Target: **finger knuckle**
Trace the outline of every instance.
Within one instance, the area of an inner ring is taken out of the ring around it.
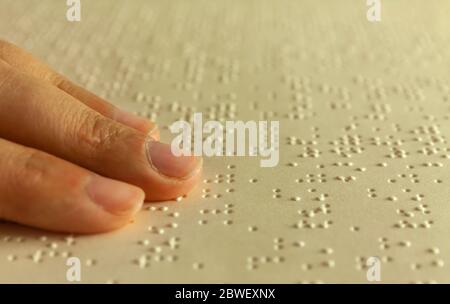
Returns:
[[[51,157],[46,154],[36,150],[30,150],[20,155],[14,170],[13,176],[14,188],[18,189],[22,189],[37,186],[43,183],[49,174],[49,170],[52,168],[51,161]]]
[[[3,53],[4,53],[6,49],[10,47],[10,44],[5,41],[6,40],[0,39],[0,58],[3,57]]]
[[[0,90],[1,90],[9,84],[15,79],[16,74],[12,68],[5,62],[1,59],[0,60]]]
[[[88,157],[97,158],[114,149],[114,145],[122,136],[123,130],[114,124],[108,119],[98,114],[99,115],[86,114],[88,115],[82,115],[78,124],[77,137],[83,151],[86,152]]]
[[[55,86],[69,93],[70,94],[71,92],[69,91],[66,78],[59,74],[51,71],[47,71],[46,76],[45,78],[48,79],[49,82]]]

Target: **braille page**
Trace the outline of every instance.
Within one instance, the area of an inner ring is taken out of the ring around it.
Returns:
[[[203,121],[279,121],[279,163],[272,167],[261,167],[261,157],[243,156],[205,157],[202,181],[189,195],[167,202],[147,203],[134,221],[120,230],[105,234],[84,236],[52,233],[5,222],[0,223],[0,282],[66,282],[67,259],[74,256],[81,260],[81,281],[85,283],[323,283],[342,282],[370,283],[370,269],[378,260],[381,283],[450,283],[450,163],[450,68],[450,2],[445,0],[415,0],[381,1],[381,20],[370,21],[366,0],[315,1],[244,1],[226,0],[206,1],[82,0],[80,22],[68,22],[66,1],[0,0],[0,37],[28,50],[78,83],[123,108],[159,123],[163,142],[170,142],[174,136],[168,128],[175,120],[192,120],[194,113],[202,113]]]

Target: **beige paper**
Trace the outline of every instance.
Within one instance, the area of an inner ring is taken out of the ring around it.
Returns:
[[[66,282],[67,257],[78,257],[82,263],[82,282],[114,283],[137,282],[159,283],[236,282],[346,282],[367,283],[367,258],[380,258],[381,282],[450,282],[449,258],[450,206],[449,136],[450,132],[450,57],[449,22],[450,4],[447,0],[381,1],[381,22],[368,22],[366,0],[330,1],[201,1],[81,0],[81,22],[67,22],[65,1],[0,0],[0,37],[26,48],[79,83],[122,107],[153,119],[162,127],[162,138],[167,142],[173,137],[167,129],[170,123],[200,111],[206,120],[280,121],[280,162],[275,168],[260,168],[259,157],[217,157],[205,159],[204,181],[186,198],[177,201],[147,204],[135,221],[120,231],[94,236],[59,235],[7,223],[0,224],[0,282]]]

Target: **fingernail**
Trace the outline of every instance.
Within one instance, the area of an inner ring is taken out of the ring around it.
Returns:
[[[160,138],[160,134],[158,126],[155,123],[154,125],[150,131],[148,132],[147,136],[153,140],[158,141]]]
[[[121,110],[117,112],[115,119],[119,122],[123,124],[139,130],[146,131],[148,131],[149,136],[156,140],[159,139],[159,133],[157,125],[149,120],[141,117],[132,113]]]
[[[92,178],[88,184],[86,190],[89,196],[93,202],[100,206],[106,211],[113,214],[118,215],[133,214],[140,210],[145,198],[144,192],[138,188],[125,183],[95,175]]]
[[[202,159],[194,156],[176,156],[172,153],[170,145],[162,143],[152,140],[148,140],[146,149],[148,161],[149,161],[152,168],[160,174],[168,177],[180,179],[186,179],[198,173],[202,165]]]

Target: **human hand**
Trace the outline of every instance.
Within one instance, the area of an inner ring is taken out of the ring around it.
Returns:
[[[194,157],[176,157],[172,155],[169,145],[160,143],[158,128],[154,123],[121,110],[66,79],[16,46],[0,40],[0,219],[55,231],[79,233],[94,233],[112,230],[126,225],[141,208],[144,199],[152,201],[172,199],[188,192],[200,179],[202,160]]]

